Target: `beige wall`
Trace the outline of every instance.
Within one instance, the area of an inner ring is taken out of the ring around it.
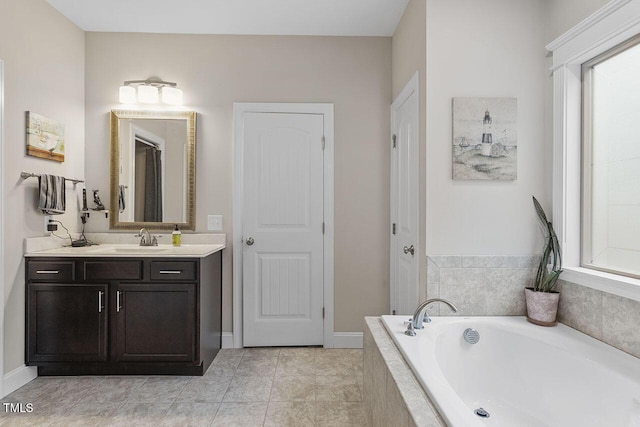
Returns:
[[[546,206],[550,206],[551,186],[545,184],[545,165],[551,162],[545,156],[544,113],[545,103],[544,86],[548,73],[545,67],[544,32],[545,4],[537,0],[491,0],[480,2],[473,0],[427,0],[427,255],[527,255],[537,253],[540,247],[540,236],[531,199],[533,194]],[[518,176],[516,181],[452,181],[452,97],[516,97],[518,101]]]
[[[419,243],[418,258],[420,262],[420,275],[419,279],[421,291],[425,289],[426,283],[426,151],[426,0],[410,0],[392,38],[392,93],[395,100],[415,72],[419,72],[419,197]],[[421,299],[425,296],[421,294]]]
[[[232,226],[233,102],[327,102],[335,104],[335,331],[362,331],[362,316],[382,314],[388,310],[389,293],[388,278],[389,168],[388,151],[389,129],[389,107],[391,100],[391,39],[387,37],[308,37],[173,35],[86,33],[86,153],[87,186],[100,189],[108,201],[109,110],[118,107],[118,88],[124,80],[141,79],[153,76],[176,82],[184,92],[185,107],[198,113],[197,144],[197,193],[196,232],[206,232],[207,214],[222,214],[228,239],[223,262],[223,331],[232,331],[232,280],[231,276]]]
[[[4,60],[5,72],[5,121],[3,154],[4,250],[4,337],[4,374],[24,365],[24,290],[23,241],[25,237],[43,236],[44,232],[44,218],[37,210],[37,179],[21,180],[19,176],[21,170],[83,178],[84,174],[84,32],[71,23],[43,0],[0,0],[0,59]],[[25,111],[31,111],[65,123],[65,162],[61,163],[25,156]],[[78,203],[73,191],[67,191],[67,214],[58,217],[72,232],[78,230]],[[73,190],[73,186],[68,183],[67,190]]]
[[[546,0],[545,23],[545,44],[547,44],[573,27],[609,2],[611,0]]]

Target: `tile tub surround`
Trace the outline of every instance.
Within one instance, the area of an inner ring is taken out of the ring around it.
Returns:
[[[559,280],[558,289],[561,293],[558,314],[558,321],[632,355],[640,358],[640,335],[637,331],[640,320],[640,302],[593,289],[573,283]]]
[[[439,297],[448,299],[459,308],[459,313],[455,314],[437,304],[431,306],[429,312],[435,315],[485,315],[489,316],[502,315],[526,315],[523,289],[533,283],[540,256],[427,256],[427,294],[429,298]],[[560,279],[557,288],[561,292],[558,316],[560,322],[628,353],[636,357],[640,357],[640,335],[635,332],[640,320],[640,302],[596,290]]]
[[[427,298],[444,298],[456,305],[459,311],[455,314],[437,304],[430,307],[429,312],[435,315],[481,316],[512,315],[526,315],[524,288],[533,284],[540,256],[427,256]]]
[[[436,410],[386,331],[380,317],[366,317],[364,332],[364,394],[363,399],[369,424],[373,427],[385,427],[389,426],[400,427],[446,427],[445,423],[439,416]]]
[[[249,349],[224,349],[220,351],[205,375],[201,377],[141,376],[67,377],[39,377],[1,400],[7,403],[33,403],[32,413],[6,413],[3,406],[0,411],[0,426],[77,426],[81,427],[104,426],[243,426],[367,426],[362,396],[363,378],[363,350],[307,348],[253,348]]]

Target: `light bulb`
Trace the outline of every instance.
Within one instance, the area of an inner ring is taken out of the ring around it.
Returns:
[[[121,86],[119,89],[119,102],[125,104],[135,104],[136,102],[136,91],[134,87],[130,86]]]
[[[158,88],[154,86],[146,85],[139,85],[137,91],[137,96],[138,102],[143,103],[151,104],[158,103],[159,95]]]
[[[161,88],[162,102],[166,104],[172,105],[181,106],[183,102],[183,94],[182,90],[174,87],[169,86],[165,86]]]

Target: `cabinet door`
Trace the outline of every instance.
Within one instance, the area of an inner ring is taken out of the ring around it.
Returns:
[[[107,285],[102,284],[80,285],[58,284],[37,284],[29,283],[27,296],[28,312],[27,363],[42,362],[93,361],[106,361],[107,357],[106,345],[107,339],[106,329],[107,323],[106,309]]]
[[[196,349],[196,284],[119,284],[115,290],[116,330],[114,334],[115,345],[116,361],[195,361]]]

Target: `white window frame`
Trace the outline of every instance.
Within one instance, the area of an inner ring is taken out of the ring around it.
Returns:
[[[593,193],[593,133],[592,129],[593,123],[593,90],[595,67],[600,64],[632,48],[640,45],[640,34],[631,38],[587,62],[582,65],[582,80],[583,84],[582,101],[582,177],[582,244],[581,263],[583,267],[629,277],[640,278],[637,273],[626,271],[620,271],[615,268],[587,261],[592,257],[592,239],[593,229],[591,208]]]
[[[581,68],[582,64],[613,48],[640,33],[640,0],[614,0],[583,21],[547,46],[547,50],[553,52],[553,64],[552,68],[554,92],[553,97],[553,222],[563,249],[564,259],[564,272],[560,279],[638,301],[640,301],[640,280],[616,274],[581,267],[581,200],[582,78]]]

